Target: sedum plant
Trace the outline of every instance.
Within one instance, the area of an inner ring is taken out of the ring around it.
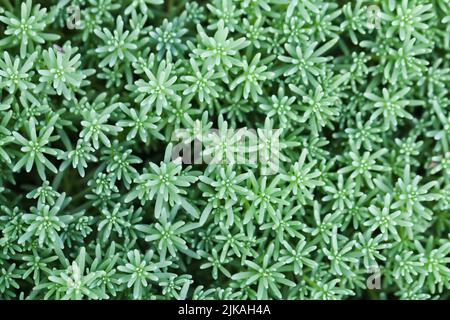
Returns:
[[[0,0],[0,299],[214,299],[450,299],[450,2],[413,0],[340,1],[312,0],[117,0],[60,1],[54,0]]]

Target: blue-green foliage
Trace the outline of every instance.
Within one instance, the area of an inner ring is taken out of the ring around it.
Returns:
[[[356,298],[449,299],[450,279],[450,2],[446,0],[366,0],[344,1],[300,0],[119,0],[0,0],[0,299],[339,299]],[[252,128],[264,143],[270,144],[270,130],[277,129],[279,170],[264,175],[264,161],[250,164],[232,162],[226,156],[220,164],[187,163],[170,158],[176,147],[173,135],[183,131],[185,141],[192,142],[213,127],[218,129],[204,153],[225,151],[229,129]]]

